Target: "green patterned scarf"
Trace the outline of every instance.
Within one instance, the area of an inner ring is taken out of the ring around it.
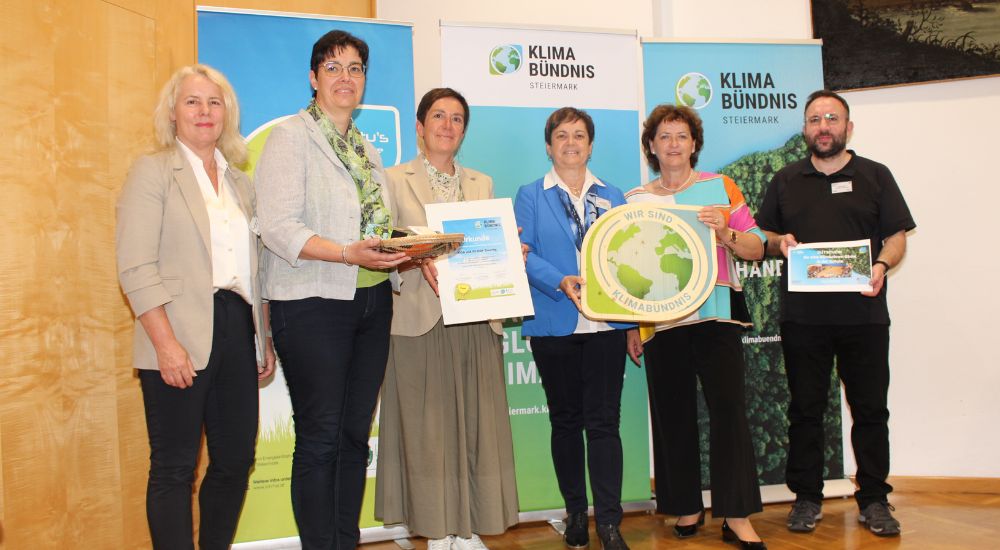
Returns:
[[[372,177],[373,164],[366,155],[364,144],[365,140],[351,118],[346,136],[342,136],[334,124],[313,100],[306,110],[315,120],[337,156],[348,170],[357,186],[361,211],[361,220],[360,233],[362,239],[376,236],[387,240],[391,234],[391,223],[390,214],[383,200],[381,187]]]

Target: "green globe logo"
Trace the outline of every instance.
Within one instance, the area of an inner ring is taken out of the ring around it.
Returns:
[[[496,46],[492,50],[489,57],[489,69],[491,75],[501,75],[512,74],[516,72],[520,69],[522,62],[522,46],[513,44]]]
[[[707,106],[711,101],[713,92],[711,84],[708,78],[701,73],[691,72],[684,75],[678,80],[675,91],[676,95],[676,104],[690,107],[696,109],[701,109]]]
[[[693,272],[692,253],[683,237],[667,225],[653,221],[640,221],[631,223],[614,234],[608,245],[607,256],[613,278],[630,295],[641,300],[656,301],[668,299],[678,294],[688,285]]]

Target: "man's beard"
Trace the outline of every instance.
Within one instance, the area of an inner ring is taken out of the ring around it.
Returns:
[[[805,138],[808,149],[813,156],[822,159],[832,158],[840,154],[846,147],[846,133],[839,135],[829,132],[825,134],[817,134],[814,139]],[[830,136],[831,140],[826,150],[821,150],[817,144],[817,139],[823,136]]]

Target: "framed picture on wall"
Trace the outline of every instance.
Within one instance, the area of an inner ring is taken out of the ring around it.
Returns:
[[[822,39],[825,87],[835,90],[853,89],[995,75],[1000,74],[1000,1],[988,0],[811,0],[814,37]]]

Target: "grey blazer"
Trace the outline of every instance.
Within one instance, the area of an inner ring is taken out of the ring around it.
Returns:
[[[307,112],[300,111],[274,127],[267,140],[254,175],[261,236],[267,248],[264,253],[263,291],[265,299],[292,300],[313,297],[347,300],[353,299],[356,291],[358,267],[332,262],[299,259],[299,255],[306,242],[314,235],[339,243],[348,243],[360,239],[360,206],[357,187],[350,174],[331,147],[317,124]],[[392,203],[378,151],[366,142],[366,153],[375,166],[372,178],[381,185],[386,206],[391,211]],[[390,278],[398,288],[398,277],[394,271]]]
[[[137,159],[131,168],[117,202],[116,249],[119,282],[136,317],[134,333],[133,366],[140,369],[158,370],[158,363],[153,345],[138,319],[140,315],[159,306],[164,306],[174,334],[187,351],[196,370],[203,370],[207,365],[212,345],[214,313],[210,226],[207,209],[191,165],[179,150],[174,148]],[[257,236],[250,231],[251,289],[254,322],[257,335],[258,363],[262,365],[263,323],[258,272],[258,256],[262,246]],[[249,226],[254,227],[254,190],[247,175],[231,166],[225,173],[225,179],[234,191]]]
[[[442,316],[440,301],[423,277],[420,269],[412,269],[402,273],[399,293],[394,295],[394,307],[391,334],[402,336],[419,336],[428,332]],[[386,170],[388,180],[395,202],[395,223],[398,227],[427,225],[425,205],[435,201],[422,159],[418,157],[408,162]],[[480,172],[463,166],[460,183],[465,200],[493,199],[493,183],[490,177]],[[490,321],[491,327],[497,335],[502,334],[501,324],[497,321]]]

